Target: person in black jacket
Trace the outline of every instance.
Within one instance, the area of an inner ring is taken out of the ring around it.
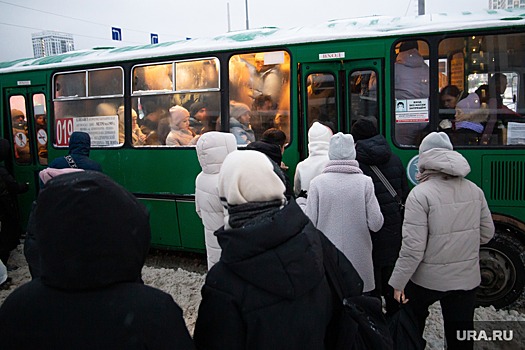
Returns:
[[[222,250],[221,258],[208,273],[202,291],[202,301],[200,305],[194,335],[195,344],[198,349],[216,350],[299,349],[333,349],[333,323],[340,308],[337,297],[333,295],[325,273],[323,249],[327,249],[343,273],[345,290],[349,296],[362,295],[363,282],[351,264],[311,222],[291,197],[288,202],[284,195],[285,187],[281,175],[275,172],[276,168],[264,154],[251,150],[230,152],[223,163],[219,176],[219,194],[225,202],[227,213],[224,227],[215,232]]]
[[[0,259],[7,267],[10,252],[18,246],[22,232],[19,218],[16,194],[28,192],[28,184],[17,182],[4,165],[0,165]],[[6,139],[0,138],[0,163],[4,162],[8,159],[10,151],[10,142]]]
[[[58,169],[67,168],[77,168],[87,170],[93,170],[102,172],[102,166],[95,161],[89,158],[91,143],[90,135],[85,132],[77,132],[72,133],[69,140],[69,155],[73,159],[73,163],[65,157],[59,157],[53,160],[49,165],[49,167]]]
[[[373,247],[372,256],[374,268],[375,290],[371,293],[379,297],[385,296],[386,316],[390,316],[398,310],[399,305],[393,297],[393,288],[388,285],[388,281],[391,275],[400,250],[402,239],[401,231],[403,220],[398,201],[394,198],[369,165],[375,165],[390,183],[404,204],[409,191],[405,168],[397,155],[393,154],[385,138],[377,132],[377,120],[372,117],[365,117],[358,120],[353,124],[351,132],[356,143],[356,158],[363,173],[373,179],[375,192],[384,218],[383,227],[377,232],[371,235]]]
[[[150,235],[149,215],[146,208],[129,192],[102,173],[93,171],[79,171],[58,176],[49,181],[40,193],[35,212],[36,241],[40,252],[41,276],[17,288],[4,302],[0,309],[0,335],[1,349],[194,349],[193,343],[182,317],[182,311],[170,295],[141,283],[141,271],[149,249]]]

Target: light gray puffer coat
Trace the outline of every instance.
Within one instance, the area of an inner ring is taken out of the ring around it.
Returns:
[[[221,253],[221,249],[214,234],[215,231],[224,225],[224,209],[219,198],[218,185],[219,172],[222,164],[227,155],[237,149],[237,145],[235,136],[231,134],[212,131],[202,135],[197,143],[196,148],[197,154],[202,170],[198,175],[196,179],[195,201],[197,214],[201,217],[205,230],[205,242],[209,269],[220,259]]]
[[[416,284],[425,288],[438,291],[461,290],[470,290],[480,285],[479,249],[481,244],[487,243],[494,236],[494,226],[489,209],[482,190],[470,181],[464,178],[470,171],[470,166],[464,157],[456,151],[434,148],[420,154],[418,167],[421,174],[426,178],[411,191],[406,202],[403,229],[403,241],[399,257],[389,283],[394,289],[403,290],[409,279]]]

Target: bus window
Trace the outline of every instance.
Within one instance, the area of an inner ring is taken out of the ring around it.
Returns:
[[[450,73],[447,86],[441,91],[453,89],[459,92],[452,103],[448,107],[447,123],[440,122],[440,129],[448,133],[454,146],[488,146],[521,145],[525,144],[525,118],[521,116],[525,112],[524,89],[523,83],[520,78],[524,72],[523,65],[525,54],[522,50],[516,50],[525,44],[525,38],[518,34],[507,34],[503,35],[469,36],[443,39],[439,45],[439,57],[447,59],[447,69]],[[439,117],[443,118],[443,109],[441,108]]]
[[[47,125],[47,114],[45,102],[45,94],[33,94],[33,106],[35,126],[35,134],[34,136],[37,141],[38,158],[40,165],[48,165],[48,152],[47,148],[48,144]]]
[[[123,71],[120,67],[116,67],[55,74],[54,79],[54,98],[53,98],[55,114],[54,126],[55,134],[54,145],[58,147],[67,147],[71,133],[75,131],[83,131],[90,134],[92,147],[114,147],[122,145],[124,141],[124,132],[123,123],[119,121],[117,110],[124,102]]]
[[[371,70],[364,70],[360,71],[355,71],[350,74],[350,92],[351,114],[351,123],[363,117],[375,117],[377,120],[377,88],[376,73]]]
[[[338,130],[337,113],[337,104],[336,97],[335,78],[332,74],[324,73],[316,73],[307,76],[307,115],[308,125],[312,125],[313,121],[320,121],[327,125],[329,125],[332,130]]]
[[[277,128],[283,131],[287,136],[287,142],[290,142],[290,55],[284,51],[274,51],[272,52],[263,52],[235,55],[230,58],[229,69],[230,127],[230,131],[236,135],[238,144],[246,144],[252,141],[260,139],[265,131],[271,128]],[[248,108],[248,114],[245,118],[245,113],[239,115],[239,111],[244,111]]]
[[[429,52],[428,43],[418,40],[400,41],[396,47],[396,59],[394,65],[395,119],[395,139],[396,143],[402,146],[417,146],[424,135],[429,122],[429,65],[424,61],[428,58]]]
[[[151,146],[195,146],[199,136],[208,131],[220,130],[220,105],[219,62],[218,58],[207,58],[149,65],[141,65],[133,68],[133,82],[131,120],[131,142],[134,147]]]
[[[17,164],[31,164],[32,160],[30,145],[30,141],[28,129],[27,120],[25,97],[21,95],[15,95],[10,97],[9,101],[11,118],[12,124],[14,157]]]

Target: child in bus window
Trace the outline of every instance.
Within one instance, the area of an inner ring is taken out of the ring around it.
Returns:
[[[168,135],[166,139],[166,145],[171,146],[181,146],[185,145],[196,144],[195,135],[190,128],[190,121],[189,123],[190,115],[188,110],[181,106],[177,105],[169,109],[170,115],[170,126],[171,130]]]

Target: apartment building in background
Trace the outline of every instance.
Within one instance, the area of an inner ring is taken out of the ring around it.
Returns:
[[[52,31],[44,31],[37,33],[32,33],[32,39],[34,58],[45,57],[68,52],[74,50],[74,42],[72,34],[60,32]]]
[[[519,8],[525,8],[525,0],[489,0],[489,9],[500,9]]]

